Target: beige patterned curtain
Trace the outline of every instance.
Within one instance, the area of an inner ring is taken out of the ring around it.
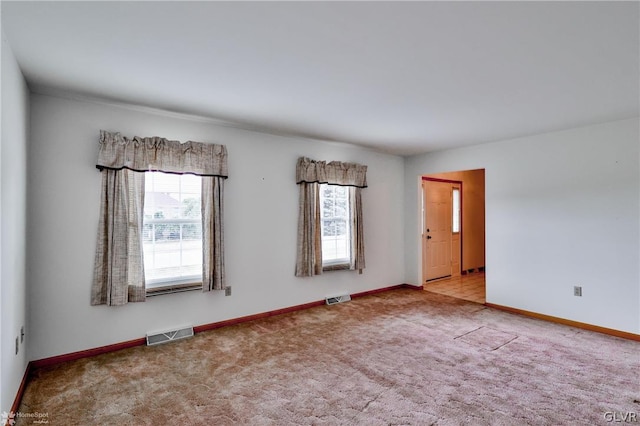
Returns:
[[[322,259],[321,234],[319,192],[319,187],[318,183],[314,183],[301,182],[299,185],[299,209],[297,251],[297,258],[295,275],[299,277],[304,277],[322,274]]]
[[[113,133],[101,130],[97,167],[102,170],[104,168],[119,170],[124,168],[139,172],[152,171],[158,171],[172,173],[190,173],[203,176],[216,176],[227,177],[227,151],[224,145],[204,143],[189,141],[183,143],[158,137],[139,137],[127,138],[118,133]]]
[[[361,189],[367,187],[366,174],[367,166],[353,163],[315,161],[305,157],[298,158],[296,170],[296,182],[300,186],[299,197],[299,212],[297,242],[296,276],[303,277],[322,274],[321,219],[319,196],[319,184],[323,183],[350,187],[351,221],[351,249],[352,253],[350,269],[356,269],[361,272],[365,268],[363,222]]]
[[[223,220],[223,183],[227,176],[227,153],[225,145],[199,143],[190,141],[182,143],[157,137],[144,138],[136,137],[130,139],[118,133],[101,131],[97,168],[102,172],[102,195],[91,304],[121,305],[130,302],[140,302],[146,300],[142,246],[142,228],[144,200],[144,171],[155,171],[178,173],[191,173],[202,176],[203,282],[203,291],[225,288]]]
[[[365,267],[363,222],[361,188],[357,187],[351,187],[350,190],[351,206],[354,206],[351,210],[352,248],[352,255],[350,269],[354,270],[358,270],[360,274]]]
[[[203,291],[222,290],[226,288],[224,261],[223,193],[224,187],[224,178],[219,176],[208,176],[202,178],[202,227],[203,249]]]
[[[324,161],[315,161],[305,157],[298,158],[296,170],[296,181],[298,184],[302,182],[313,183],[322,183],[363,188],[367,188],[366,174],[367,166],[354,163],[348,163],[333,161],[328,163]]]
[[[144,174],[126,170],[115,170],[105,169],[102,173],[101,203],[98,235],[91,300],[91,304],[123,305],[129,302],[143,302],[146,297],[141,235],[144,204]]]

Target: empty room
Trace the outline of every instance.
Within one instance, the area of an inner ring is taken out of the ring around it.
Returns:
[[[640,4],[636,2],[352,2],[4,1],[0,2],[2,37],[0,175],[0,409],[2,425],[145,425],[170,424],[217,425],[585,425],[640,422]]]

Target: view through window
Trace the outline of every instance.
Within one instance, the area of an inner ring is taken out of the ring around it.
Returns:
[[[180,175],[157,172],[146,172],[145,179],[143,246],[145,277],[147,288],[161,287],[172,284],[200,282],[202,278],[202,234],[201,211],[201,177],[188,174]]]
[[[322,247],[323,265],[349,264],[351,260],[351,240],[350,217],[349,187],[325,184],[320,184],[320,191],[321,218],[322,238]]]

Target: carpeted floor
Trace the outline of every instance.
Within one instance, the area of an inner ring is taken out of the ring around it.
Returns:
[[[324,306],[198,334],[190,339],[154,347],[140,347],[36,370],[29,382],[19,411],[46,413],[50,425],[508,425],[588,425],[607,424],[607,413],[640,413],[640,343],[504,313],[477,304],[427,292],[404,289],[387,292],[328,307]],[[17,425],[31,424],[33,419],[21,418]]]

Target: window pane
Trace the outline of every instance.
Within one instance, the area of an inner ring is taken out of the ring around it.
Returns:
[[[201,177],[192,175],[177,175],[158,172],[147,172],[145,178],[145,199],[143,241],[146,286],[152,288],[183,280],[200,280],[202,271],[202,243],[201,204]]]
[[[351,242],[349,202],[349,188],[341,186],[322,184],[320,190],[322,241],[323,264],[328,264],[349,263],[351,255]]]
[[[456,233],[460,232],[460,188],[453,188],[453,204],[452,233]]]

